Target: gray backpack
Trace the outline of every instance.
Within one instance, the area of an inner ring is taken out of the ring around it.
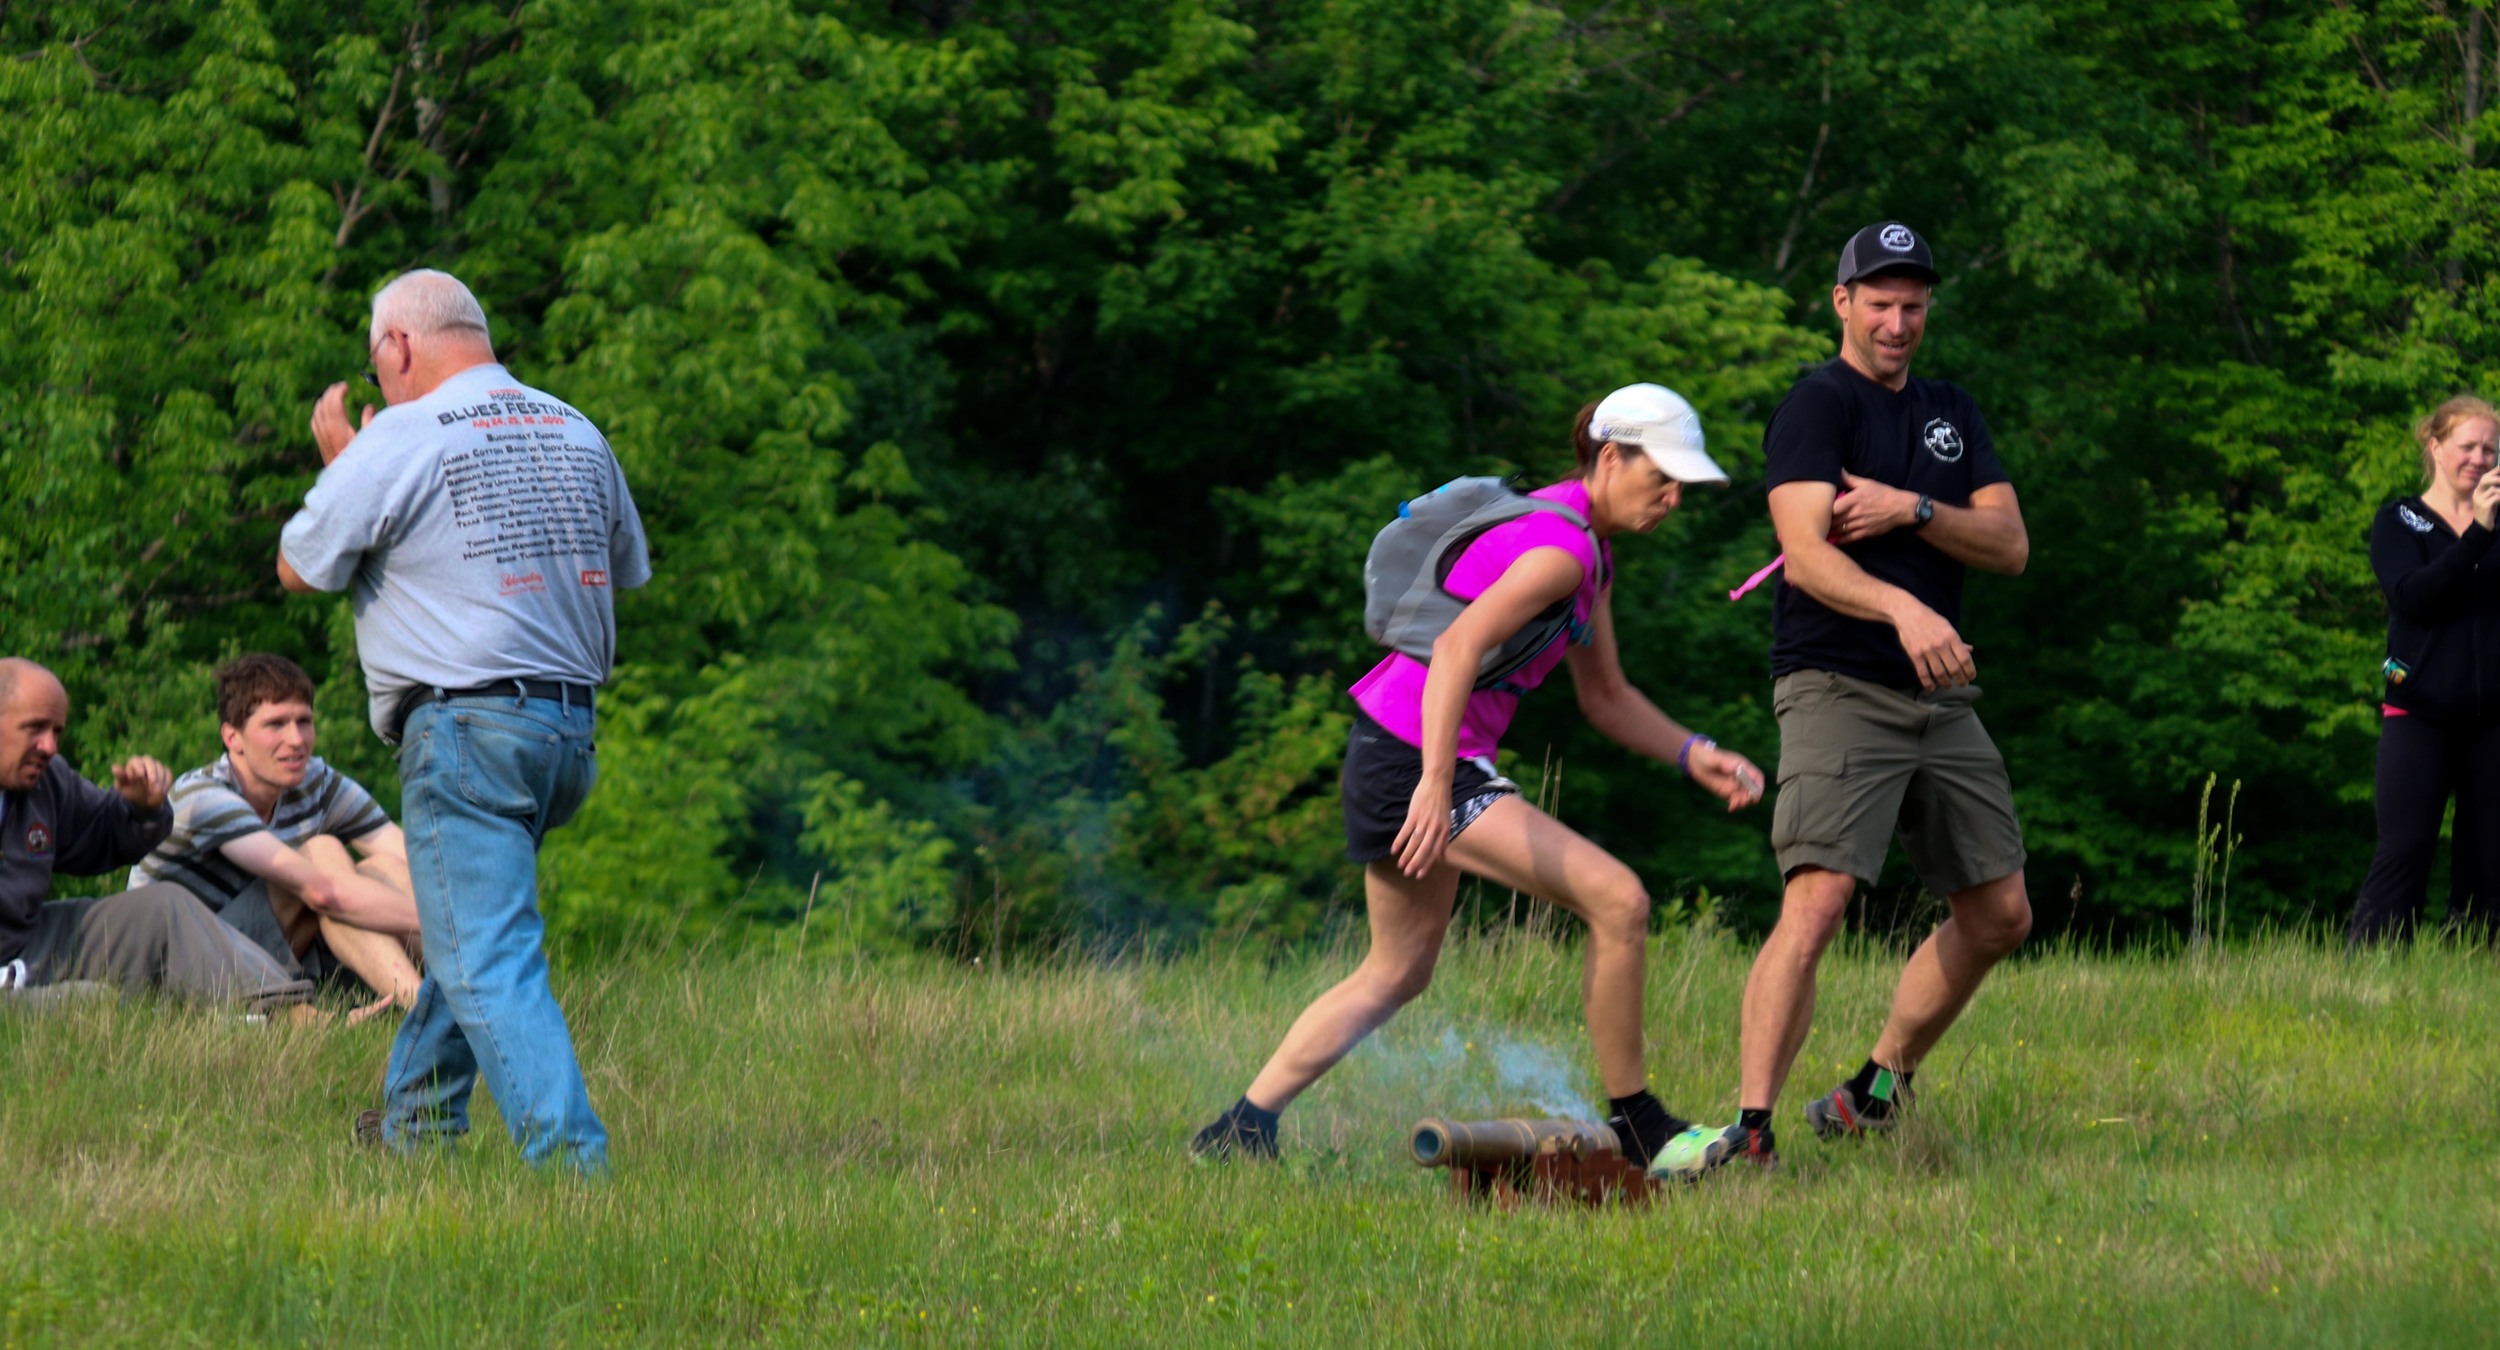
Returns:
[[[1590,527],[1580,514],[1561,503],[1532,497],[1500,477],[1463,477],[1401,504],[1396,518],[1377,533],[1365,561],[1366,631],[1374,640],[1427,665],[1435,642],[1469,603],[1446,589],[1447,578],[1467,546],[1493,527],[1539,512],[1557,515],[1586,532]],[[1483,657],[1474,686],[1523,693],[1510,679],[1557,639],[1578,635],[1572,596],[1565,596]],[[1602,560],[1604,553],[1591,533],[1592,553]]]

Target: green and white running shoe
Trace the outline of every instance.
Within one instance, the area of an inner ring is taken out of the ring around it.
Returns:
[[[1649,1165],[1650,1177],[1691,1182],[1731,1161],[1748,1161],[1767,1169],[1777,1164],[1773,1132],[1769,1128],[1749,1129],[1739,1124],[1720,1128],[1697,1125],[1671,1138]]]

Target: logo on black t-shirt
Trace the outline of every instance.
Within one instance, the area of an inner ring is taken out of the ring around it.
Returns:
[[[1934,418],[1925,425],[1923,436],[1924,444],[1940,460],[1947,463],[1959,462],[1964,452],[1964,444],[1958,429],[1949,421],[1943,418]]]
[[[25,835],[25,848],[30,855],[39,856],[51,853],[53,846],[52,838],[47,827],[39,822],[31,825]]]
[[[2416,533],[2429,533],[2433,528],[2432,523],[2415,512],[2409,506],[2399,504],[2398,513],[2403,522]]]

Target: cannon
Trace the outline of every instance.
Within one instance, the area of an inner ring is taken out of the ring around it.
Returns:
[[[1452,1197],[1466,1202],[1490,1201],[1509,1209],[1527,1198],[1543,1203],[1572,1202],[1591,1205],[1647,1203],[1662,1187],[1642,1166],[1625,1158],[1618,1138],[1610,1126],[1586,1120],[1513,1118],[1473,1122],[1428,1118],[1418,1122],[1410,1135],[1410,1153],[1420,1166],[1445,1168],[1450,1172]]]
[[[1611,1127],[1583,1120],[1510,1118],[1479,1122],[1456,1122],[1429,1117],[1416,1124],[1410,1146],[1415,1161],[1421,1166],[1477,1167],[1522,1161],[1544,1152],[1564,1153],[1581,1160],[1603,1155],[1620,1156],[1620,1142]]]

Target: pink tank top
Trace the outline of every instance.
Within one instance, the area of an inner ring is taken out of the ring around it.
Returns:
[[[1466,548],[1448,576],[1447,590],[1470,601],[1481,595],[1525,553],[1544,546],[1563,549],[1582,565],[1583,578],[1572,602],[1577,630],[1585,631],[1599,596],[1599,573],[1611,570],[1611,549],[1607,548],[1603,570],[1585,531],[1558,516],[1543,511],[1490,529]],[[1428,673],[1426,664],[1394,651],[1347,690],[1361,709],[1401,741],[1420,748],[1422,740],[1421,700]],[[1457,753],[1460,759],[1492,757],[1517,708],[1518,695],[1504,690],[1476,689],[1470,693],[1458,734]],[[1535,689],[1565,658],[1565,643],[1557,640],[1509,680],[1522,690]],[[1560,502],[1587,517],[1590,507],[1585,484],[1568,480],[1529,493],[1533,497]]]

